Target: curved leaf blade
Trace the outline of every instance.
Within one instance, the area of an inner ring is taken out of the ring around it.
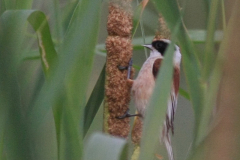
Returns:
[[[18,88],[18,82],[16,76],[17,71],[18,67],[18,62],[19,52],[21,49],[25,31],[26,29],[25,21],[27,17],[23,12],[15,11],[6,11],[1,15],[0,20],[1,27],[0,28],[0,82],[1,90],[0,88],[1,102],[1,110],[5,115],[5,117],[1,117],[1,136],[5,136],[2,145],[4,145],[4,149],[5,153],[9,159],[17,159],[22,160],[30,158],[28,142],[27,141],[28,136],[26,122],[24,118],[21,113],[22,113],[21,107],[20,96]],[[12,12],[20,14],[17,16],[13,16]]]
[[[181,88],[179,88],[179,94],[188,100],[190,100],[190,96],[188,92],[185,90]]]
[[[79,159],[82,155],[83,120],[84,110],[83,110],[86,103],[86,92],[89,80],[89,76],[91,72],[95,46],[97,41],[99,21],[99,14],[101,6],[101,1],[95,0],[96,1],[81,0],[76,7],[69,27],[62,44],[61,45],[59,51],[59,58],[58,63],[54,71],[49,73],[49,81],[45,82],[38,96],[34,106],[28,117],[29,119],[31,132],[34,137],[35,131],[43,122],[46,115],[58,101],[60,97],[63,99],[62,107],[56,108],[63,111],[63,115],[61,120],[61,124],[55,124],[57,125],[61,125],[59,131],[61,134],[59,152],[61,150],[60,159],[64,158]],[[57,114],[62,112],[57,110]]]
[[[125,149],[127,144],[125,140],[123,139],[112,137],[103,134],[97,133],[96,133],[90,137],[85,150],[84,160],[119,160],[121,156],[122,159],[127,159],[127,157],[122,157],[122,153]]]
[[[41,57],[42,65],[45,75],[49,74],[47,73],[50,67],[51,68],[52,68],[57,58],[57,54],[55,50],[54,45],[52,40],[50,31],[49,26],[47,22],[47,19],[44,13],[40,11],[32,10],[19,10],[13,11],[15,10],[8,10],[10,11],[6,11],[2,16],[3,18],[6,17],[15,17],[20,20],[22,20],[18,22],[23,24],[21,25],[26,25],[24,24],[28,21],[31,25],[35,31],[37,35],[38,39],[39,49]]]
[[[105,74],[105,64],[104,66],[97,81],[95,86],[89,99],[87,103],[85,108],[84,121],[84,136],[83,134],[84,138],[86,134],[91,125],[94,118],[97,113],[98,110],[101,105],[102,102],[104,97],[104,92]]]
[[[42,66],[45,74],[47,77],[48,71],[51,67],[52,68],[57,58],[57,54],[51,37],[49,26],[47,22],[47,19],[43,12],[37,11],[25,11],[28,12],[29,16],[27,19],[34,29],[37,35],[38,39],[39,49],[41,57]]]

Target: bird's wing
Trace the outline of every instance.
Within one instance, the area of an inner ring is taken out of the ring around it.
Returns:
[[[159,71],[160,65],[161,67],[162,60],[163,59],[159,58],[155,60],[153,65],[152,72],[155,79],[156,79]]]
[[[175,114],[177,107],[177,98],[179,89],[180,75],[180,68],[178,67],[174,67],[173,78],[173,84],[172,89],[170,94],[170,98],[171,98],[169,102],[166,117],[166,132],[169,133],[170,129],[173,134],[174,132],[174,127],[173,123]],[[152,72],[155,79],[156,79],[159,71],[160,65],[161,67],[162,59],[160,58],[155,60],[153,65]]]
[[[178,67],[174,67],[173,80],[173,84],[172,89],[170,94],[170,98],[171,98],[169,103],[168,105],[168,109],[166,119],[167,131],[171,130],[172,134],[174,133],[174,127],[173,123],[175,114],[177,107],[177,101],[179,88],[180,76],[180,68]]]
[[[180,67],[174,67],[173,83],[174,91],[175,95],[178,95],[180,80]]]
[[[174,131],[174,127],[173,123],[175,114],[177,107],[177,98],[179,89],[180,73],[180,68],[178,67],[174,67],[173,78],[173,84],[172,89],[170,95],[170,100],[169,100],[167,112],[166,117],[166,121],[164,122],[164,126],[162,136],[164,142],[167,150],[168,154],[170,160],[174,160],[174,159],[171,142],[170,131],[170,129],[173,135]],[[160,58],[155,60],[153,65],[152,72],[155,79],[156,79],[161,65],[162,59],[161,60]]]
[[[170,131],[174,134],[174,127],[173,123],[175,114],[177,107],[177,99],[179,87],[180,73],[180,68],[176,67],[174,68],[173,79],[173,84],[170,96],[171,99],[169,100],[167,112],[166,116],[166,120],[164,124],[163,135],[163,139],[168,153],[169,159],[170,160],[174,160],[174,156],[173,154],[171,142]]]

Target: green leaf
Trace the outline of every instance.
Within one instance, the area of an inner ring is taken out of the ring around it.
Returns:
[[[214,108],[216,102],[217,94],[219,90],[219,86],[221,79],[225,56],[224,55],[224,50],[226,47],[228,43],[229,39],[228,35],[225,32],[225,36],[220,46],[219,53],[217,54],[215,64],[214,62],[211,76],[209,79],[209,84],[205,89],[205,99],[204,104],[202,108],[202,115],[204,115],[204,118],[201,119],[201,123],[199,125],[199,133],[197,138],[197,142],[198,144],[202,142],[209,132],[209,122],[211,118],[212,112]],[[214,45],[212,44],[211,44],[209,45]]]
[[[0,159],[4,159],[3,158],[4,151],[3,153],[4,147],[4,142],[5,128],[7,117],[6,119],[6,114],[7,112],[5,106],[7,105],[4,102],[3,96],[0,96],[0,102],[1,100],[0,109]]]
[[[4,13],[6,9],[5,2],[4,0],[0,0],[0,5],[1,3],[0,8],[0,14],[1,16],[3,12]]]
[[[214,51],[214,36],[216,25],[217,14],[218,12],[220,0],[212,0],[211,2],[209,15],[208,20],[207,33],[206,42],[206,46],[204,56],[203,73],[203,81],[207,81],[207,80],[209,77],[213,67],[214,61],[216,58]]]
[[[104,92],[105,74],[105,64],[101,72],[94,88],[87,103],[85,108],[84,121],[84,136],[83,134],[84,138],[86,134],[91,125],[94,118],[97,113],[98,110],[101,105],[102,102],[104,98]]]
[[[41,57],[42,66],[46,76],[48,76],[48,70],[52,68],[57,58],[57,54],[54,47],[51,36],[48,23],[47,22],[46,16],[42,12],[38,11],[22,11],[29,15],[27,19],[34,29],[37,35],[38,39],[39,48]]]
[[[199,142],[200,142],[206,137],[207,133],[209,133],[208,127],[209,125],[209,121],[211,117],[212,111],[216,102],[217,94],[219,90],[219,86],[221,79],[225,56],[224,55],[224,51],[228,43],[229,39],[228,35],[226,33],[226,35],[222,42],[221,43],[218,55],[217,54],[216,62],[214,65],[212,74],[209,80],[209,86],[205,94],[205,102],[203,108],[203,114],[205,117],[206,118],[202,118],[199,131],[201,131],[199,134]]]
[[[40,61],[41,57],[39,51],[40,50],[31,50],[28,52],[24,52],[21,56],[20,61],[30,60],[34,60],[39,59]]]
[[[31,9],[32,7],[33,0],[29,0],[19,1],[18,0],[16,1],[17,7],[16,9]],[[11,0],[9,1],[13,2]]]
[[[57,42],[57,45],[62,42],[63,36],[62,18],[62,14],[66,14],[64,13],[66,12],[60,11],[60,1],[58,0],[51,0],[49,1],[45,1],[47,2],[47,6],[50,13],[50,19],[52,19],[53,25],[53,34],[52,34],[54,38]]]
[[[25,118],[25,113],[22,109],[22,104],[20,100],[18,81],[16,73],[18,72],[18,65],[19,55],[21,50],[24,37],[24,34],[26,30],[26,20],[28,16],[24,12],[18,11],[6,11],[1,15],[0,22],[1,26],[0,31],[0,81],[1,90],[0,88],[1,102],[1,110],[5,116],[5,121],[4,117],[0,117],[7,123],[3,126],[6,128],[1,128],[1,135],[4,131],[4,152],[9,159],[17,159],[22,160],[30,158],[29,145],[28,147],[29,142],[27,141],[29,136],[27,129],[27,124]]]
[[[132,36],[133,38],[137,30],[142,17],[143,12],[149,0],[143,0],[143,2],[142,0],[140,4],[139,4],[134,12],[134,19],[133,28],[133,32]]]
[[[125,160],[127,159],[126,155],[121,154],[125,152],[126,152],[127,142],[123,139],[113,137],[98,133],[96,133],[90,137],[85,150],[84,160],[120,160],[120,156],[121,158],[121,159]]]
[[[33,1],[34,0],[26,0],[22,1],[14,0],[4,0],[3,4],[4,2],[6,9],[6,10],[10,10],[25,9],[31,9]]]
[[[66,4],[67,5],[63,8],[62,12],[63,11],[61,15],[62,17],[62,21],[63,29],[64,33],[65,33],[69,25],[69,23],[74,12],[74,10],[76,6],[78,3],[78,1],[74,1],[76,0],[72,1]]]
[[[230,20],[229,19],[228,25],[224,33],[224,38],[221,44],[216,62],[211,77],[207,96],[209,96],[205,104],[203,112],[205,112],[202,120],[201,127],[201,131],[199,137],[199,144],[189,159],[199,160],[202,159],[222,159],[226,154],[228,159],[239,159],[240,155],[238,151],[240,146],[239,139],[240,132],[239,127],[239,118],[240,114],[239,105],[240,104],[239,99],[239,85],[239,72],[239,61],[238,63],[239,55],[238,51],[240,47],[238,43],[240,36],[238,30],[240,26],[239,19],[240,10],[239,9],[240,5],[240,1],[235,1]],[[210,117],[213,119],[211,125],[209,125],[209,120],[212,109],[215,105],[212,104],[216,104],[216,115]],[[208,151],[211,146],[211,152]],[[217,96],[217,103],[215,102]],[[218,87],[220,83],[222,85]]]
[[[28,21],[34,29],[37,35],[38,39],[39,49],[41,57],[42,65],[45,75],[49,74],[47,73],[50,67],[51,68],[52,68],[57,58],[57,54],[54,47],[54,44],[53,44],[50,32],[46,17],[43,12],[39,11],[31,10],[19,10],[15,11],[9,11],[5,12],[3,16],[14,17],[15,17],[22,20],[20,23],[22,23],[23,26]],[[22,57],[27,58],[24,52],[22,56]],[[36,57],[36,53],[31,56]]]
[[[226,29],[226,25],[227,27],[226,22],[226,16],[225,7],[224,0],[221,0],[221,5],[222,17],[223,29],[225,32]]]
[[[190,100],[190,96],[188,92],[181,88],[179,88],[179,94],[188,100]]]
[[[195,43],[206,43],[207,31],[203,30],[188,30],[188,33],[191,40]],[[223,38],[223,31],[219,30],[217,31],[215,31],[214,34],[214,42],[216,43],[220,43]]]
[[[61,135],[60,150],[61,152],[60,159],[78,159],[82,156],[83,118],[84,108],[86,104],[86,92],[89,80],[89,76],[91,72],[92,64],[94,55],[94,51],[98,34],[100,10],[101,6],[101,1],[95,0],[96,1],[81,0],[76,7],[72,18],[63,42],[59,49],[59,60],[54,72],[50,71],[49,81],[45,82],[39,94],[35,104],[31,112],[29,113],[28,118],[32,136],[36,135],[35,131],[43,122],[46,115],[51,109],[51,108],[57,104],[59,97],[63,99],[62,107],[58,107],[63,110],[58,112],[63,114],[60,128]]]
[[[57,55],[52,41],[48,24],[45,16],[42,12],[38,11],[30,10],[18,10],[16,11],[6,11],[2,16],[7,23],[12,22],[12,24],[18,26],[20,30],[16,30],[18,35],[20,33],[25,33],[25,29],[20,28],[26,27],[27,20],[32,26],[36,32],[38,37],[39,46],[40,50],[43,69],[47,75],[49,68],[53,68]],[[46,130],[44,128],[37,133],[43,133],[37,135],[39,139],[33,139],[29,140],[30,136],[28,135],[27,128],[27,122],[24,118],[19,115],[22,113],[23,108],[21,103],[16,106],[18,107],[22,106],[18,110],[14,109],[9,111],[12,116],[14,112],[17,112],[15,116],[20,118],[15,120],[20,122],[17,123],[24,123],[22,127],[21,127],[23,131],[17,131],[20,132],[24,132],[21,134],[24,134],[22,139],[25,139],[26,142],[20,142],[23,144],[20,144],[25,151],[20,151],[24,153],[23,158],[18,154],[10,152],[16,152],[14,151],[9,151],[9,154],[19,156],[19,159],[27,159],[28,156],[33,155],[33,157],[41,155],[42,158],[45,159],[49,157],[52,159],[57,155],[54,149],[50,150],[53,152],[48,152],[49,148],[54,147],[55,144],[54,141],[56,139],[51,137],[55,137],[55,133],[46,135],[42,132]],[[33,150],[29,148],[27,144],[27,140],[31,141],[32,140],[37,143],[41,140],[42,143],[38,143],[38,149],[34,150],[34,155],[32,152]],[[54,120],[51,116],[47,116],[48,124],[44,124],[40,127],[49,127],[54,128],[53,123],[49,123]],[[19,50],[21,50],[23,47],[22,43],[20,43],[21,49],[18,49],[15,51],[16,55],[20,55]],[[53,138],[47,142],[50,144],[47,146],[43,143],[48,139],[46,137]],[[17,45],[13,44],[21,40],[14,40],[17,41],[11,44],[11,45],[17,48]],[[14,63],[19,64],[21,56],[17,56],[18,58],[18,63]],[[15,91],[20,86],[16,86],[12,89]],[[17,140],[13,138],[9,138],[9,141]],[[12,17],[17,19],[17,22],[13,21]],[[21,39],[23,39],[25,35],[21,34]],[[10,37],[14,37],[16,35],[7,35]],[[39,154],[39,150],[41,150],[42,154]],[[33,108],[30,105],[28,109]],[[16,145],[16,149],[20,147]],[[21,93],[16,92],[17,95]],[[13,34],[15,31],[12,29]],[[34,94],[32,101],[35,97]],[[14,79],[17,80],[15,76]],[[16,132],[15,130],[11,132]],[[19,82],[15,83],[18,84]]]
[[[199,112],[198,117],[202,117],[201,119],[199,118],[197,131],[195,139],[195,145],[197,145],[204,139],[202,138],[206,136],[208,129],[208,124],[211,117],[212,108],[213,108],[216,91],[219,83],[213,84],[211,80],[211,83],[209,87],[208,83],[209,77],[214,67],[213,68],[216,59],[216,55],[214,52],[215,43],[214,42],[214,34],[215,32],[217,15],[220,1],[218,0],[212,0],[211,2],[208,20],[208,24],[206,41],[206,45],[204,58],[203,69],[202,78],[204,94],[203,101],[204,102]],[[214,74],[218,74],[217,71],[216,73],[212,73]]]
[[[134,69],[138,71],[142,68],[141,67],[137,65],[133,65]]]

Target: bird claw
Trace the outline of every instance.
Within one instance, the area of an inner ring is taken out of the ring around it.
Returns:
[[[119,70],[124,70],[128,69],[128,66],[124,66],[118,65],[120,66],[117,66]]]
[[[123,70],[127,69],[128,71],[127,77],[128,83],[131,87],[133,83],[133,80],[130,79],[131,74],[132,62],[132,57],[129,62],[129,65],[127,66],[119,66],[121,65],[117,66],[119,70]],[[115,118],[119,119],[123,119],[128,117],[137,116],[142,116],[139,114],[134,114],[132,115],[128,113],[129,111],[129,107],[126,112],[121,116],[118,116]]]
[[[129,65],[127,66],[123,66],[119,65],[117,66],[119,70],[128,70],[127,79],[130,79],[131,72],[132,64],[132,57],[129,62]]]
[[[137,116],[141,117],[141,114],[129,114],[128,111],[129,113],[129,109],[127,109],[127,110],[122,116],[118,116],[115,118],[120,119],[124,119],[124,118]]]

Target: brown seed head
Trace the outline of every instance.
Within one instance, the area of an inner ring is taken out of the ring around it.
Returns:
[[[107,28],[109,35],[113,35],[124,36],[124,37],[129,36],[131,35],[132,25],[132,16],[131,12],[129,12],[125,10],[121,7],[120,6],[113,3],[110,3],[109,8],[109,13],[107,25],[109,27]]]

